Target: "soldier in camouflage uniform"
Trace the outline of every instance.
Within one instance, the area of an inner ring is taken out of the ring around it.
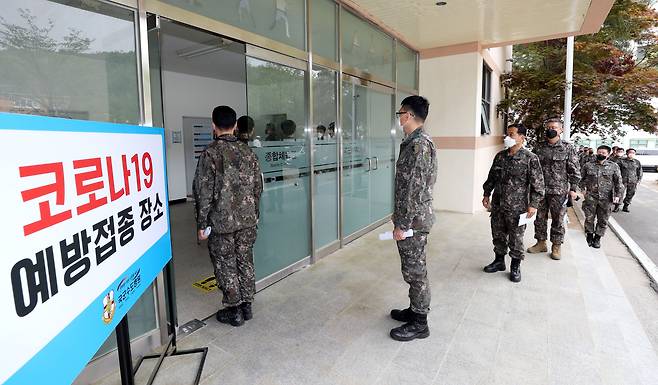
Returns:
[[[251,304],[255,293],[255,281],[252,249],[257,235],[257,225],[259,217],[259,202],[263,187],[258,159],[247,144],[238,140],[233,134],[236,124],[236,112],[228,106],[219,106],[214,109],[212,116],[215,141],[208,146],[199,158],[193,185],[198,236],[200,240],[208,239],[209,252],[218,286],[222,290],[224,308],[217,312],[216,317],[220,322],[240,326],[247,320],[252,318]],[[212,228],[209,237],[203,231],[208,227]]]
[[[528,253],[539,253],[548,251],[546,242],[548,238],[548,220],[549,212],[552,219],[550,237],[552,246],[550,257],[558,261],[561,257],[561,245],[564,241],[565,229],[564,219],[566,212],[566,205],[569,195],[574,200],[577,196],[578,184],[580,180],[580,167],[575,149],[571,144],[560,139],[563,129],[562,121],[556,118],[548,119],[545,125],[546,131],[546,141],[537,145],[533,152],[539,157],[543,172],[546,192],[544,199],[540,202],[535,223],[535,238],[538,242],[528,249]]]
[[[523,146],[527,129],[521,123],[507,127],[507,135],[504,140],[506,149],[496,154],[487,179],[483,185],[484,195],[482,202],[484,207],[491,210],[491,224],[495,258],[492,263],[484,267],[484,272],[491,273],[506,270],[505,257],[509,249],[509,254],[512,260],[510,278],[511,282],[521,282],[520,264],[524,257],[523,237],[527,225],[519,226],[520,215],[525,214],[529,218],[535,215],[541,201],[544,197],[544,178],[539,158]],[[493,190],[493,199],[489,199]]]
[[[597,156],[593,154],[593,149],[591,148],[586,148],[586,150],[580,158],[580,162],[581,174],[582,176],[582,169],[586,163],[592,162],[595,161],[596,157]]]
[[[397,341],[407,341],[417,338],[425,338],[429,336],[429,330],[427,322],[427,315],[430,309],[430,286],[427,274],[425,249],[429,232],[434,222],[434,217],[432,201],[433,197],[433,189],[437,175],[437,162],[435,145],[423,127],[429,108],[429,103],[425,98],[418,96],[409,96],[402,101],[400,110],[397,114],[406,136],[400,146],[399,158],[396,164],[395,187],[395,200],[393,218],[394,234],[401,260],[402,277],[409,286],[410,307],[403,310],[395,309],[390,312],[392,318],[406,324],[390,330],[390,336]],[[414,231],[413,236],[405,239],[403,233],[410,229]]]
[[[626,212],[630,212],[629,207],[636,192],[637,186],[642,181],[643,173],[642,166],[639,160],[635,158],[636,150],[632,148],[630,148],[626,151],[627,157],[621,160],[617,163],[621,170],[622,180],[624,186],[625,194],[623,201],[623,207],[622,211]]]
[[[583,211],[585,215],[585,230],[587,237],[587,241],[590,246],[596,248],[600,248],[600,241],[606,230],[608,222],[612,209],[612,205],[619,202],[623,187],[621,181],[621,173],[617,164],[606,159],[611,151],[610,147],[604,145],[597,148],[597,161],[588,163],[583,167],[580,188],[585,193],[585,199],[582,206]]]

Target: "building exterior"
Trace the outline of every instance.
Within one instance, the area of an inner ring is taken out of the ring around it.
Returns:
[[[170,204],[186,202],[197,156],[210,139],[209,117],[213,106],[227,104],[254,119],[257,139],[252,145],[261,162],[265,184],[255,260],[260,289],[329,254],[389,220],[393,205],[393,180],[397,148],[403,136],[393,117],[403,97],[417,93],[430,99],[431,107],[426,127],[438,146],[439,176],[434,209],[470,213],[480,210],[481,186],[494,154],[502,148],[503,122],[494,111],[504,92],[499,77],[511,69],[512,44],[597,32],[612,4],[611,0],[560,0],[450,1],[444,6],[433,1],[347,0],[231,0],[75,0],[64,2],[44,0],[4,0],[0,28],[0,72],[12,75],[0,77],[0,111],[165,127],[167,142],[167,164]],[[173,274],[166,270],[130,313],[133,348],[138,354],[162,343],[168,335],[167,322],[177,324],[175,313],[168,313],[166,303],[175,301]],[[86,383],[114,367],[111,337],[77,382]]]

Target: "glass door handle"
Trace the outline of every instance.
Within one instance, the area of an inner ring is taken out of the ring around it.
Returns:
[[[370,172],[372,168],[372,159],[370,158],[366,158],[366,159],[368,162],[368,170],[367,168],[366,172]]]
[[[373,157],[373,158],[375,161],[375,166],[373,170],[378,170],[378,159],[377,157]]]

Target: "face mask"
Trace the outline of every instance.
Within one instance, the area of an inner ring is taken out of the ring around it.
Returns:
[[[557,130],[553,129],[547,129],[546,132],[546,136],[548,139],[552,139],[558,136],[558,134]]]
[[[517,144],[516,140],[508,136],[507,135],[504,139],[504,144],[505,148],[510,148],[516,145]]]
[[[633,159],[635,156],[635,154],[629,154],[626,156],[630,159]]]
[[[606,157],[608,156],[606,156],[602,154],[597,154],[596,157],[599,162],[603,161],[608,158]]]

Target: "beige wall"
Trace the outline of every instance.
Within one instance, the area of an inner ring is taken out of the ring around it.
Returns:
[[[500,85],[500,75],[510,68],[507,58],[511,57],[511,47],[489,48],[482,51],[420,60],[420,94],[428,98],[431,104],[426,126],[430,134],[434,138],[438,148],[439,175],[435,192],[435,209],[471,213],[481,210],[482,185],[485,180],[494,155],[502,149],[503,123],[501,118],[496,117],[495,107],[502,97],[504,92]],[[489,136],[480,136],[481,93],[482,67],[485,60],[492,69],[492,105],[490,125],[493,133]]]

